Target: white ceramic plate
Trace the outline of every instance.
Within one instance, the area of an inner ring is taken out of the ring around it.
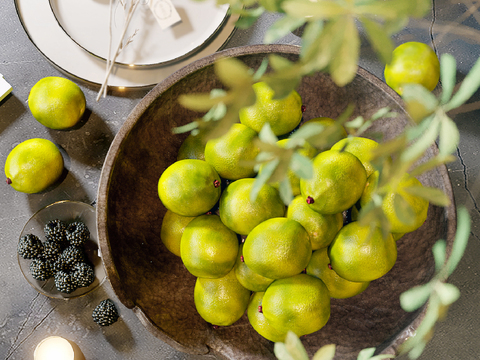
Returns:
[[[95,275],[95,279],[93,283],[87,287],[81,287],[68,294],[59,292],[55,286],[53,277],[45,281],[40,281],[33,278],[30,272],[29,268],[31,261],[23,258],[17,254],[18,262],[22,272],[29,284],[39,292],[51,298],[66,299],[78,297],[86,294],[92,291],[101,285],[105,279],[106,275],[99,252],[96,222],[96,211],[94,207],[85,203],[74,201],[59,201],[43,208],[36,212],[26,223],[21,233],[19,238],[27,234],[32,234],[37,236],[42,242],[45,241],[44,227],[47,222],[51,220],[58,219],[63,221],[68,224],[75,221],[81,221],[86,225],[90,232],[90,238],[84,246],[85,252],[89,261],[94,267]]]
[[[216,0],[195,1],[191,0],[171,0],[182,21],[164,29],[161,28],[145,0],[141,0],[134,13],[126,33],[126,38],[132,37],[132,41],[125,47],[116,59],[118,63],[129,65],[156,65],[180,59],[191,53],[206,43],[220,29],[227,17],[228,5],[216,6]],[[113,50],[122,38],[127,9],[133,0],[124,0],[125,8],[118,0],[114,2],[111,16],[109,0],[49,0],[53,13],[59,24],[71,39],[87,51],[103,59],[107,59],[111,33]],[[109,22],[112,15],[112,24],[111,29]]]
[[[17,12],[26,32],[31,40],[44,56],[63,71],[73,76],[91,83],[100,84],[104,82],[106,70],[106,61],[101,58],[90,53],[73,41],[62,28],[56,19],[48,0],[15,0]],[[129,87],[133,88],[148,87],[157,84],[176,71],[189,63],[214,53],[219,50],[233,33],[238,16],[228,16],[216,34],[206,44],[187,56],[164,65],[150,66],[132,66],[116,65],[108,80],[109,86],[124,88]],[[83,19],[87,22],[89,15],[84,14]]]

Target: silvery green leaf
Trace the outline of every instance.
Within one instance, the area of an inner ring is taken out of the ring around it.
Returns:
[[[420,186],[410,186],[408,187],[404,187],[403,190],[410,194],[424,199],[435,205],[440,206],[446,206],[450,205],[450,200],[446,194],[441,190],[437,188],[432,187]]]
[[[444,106],[446,112],[447,112],[460,106],[470,99],[472,95],[476,92],[480,85],[480,58],[479,58],[469,72],[465,78],[462,82],[459,89],[453,96],[449,102]]]
[[[215,105],[219,103],[223,102],[226,96],[222,97],[217,97],[213,98],[208,94],[204,94],[199,93],[195,94],[185,94],[181,95],[178,99],[179,103],[186,108],[196,111],[207,111],[211,109]]]
[[[357,129],[361,127],[365,122],[365,119],[361,116],[357,116],[357,117],[345,123],[345,127],[353,129]]]
[[[273,173],[278,165],[280,160],[278,158],[264,164],[261,170],[257,175],[255,179],[254,183],[250,192],[250,201],[254,202],[257,197],[259,192],[265,183],[267,183]]]
[[[179,134],[188,132],[198,128],[199,123],[197,122],[199,121],[194,121],[185,125],[173,128],[172,131],[173,134]]]
[[[280,360],[296,360],[289,352],[286,347],[285,343],[278,342],[274,344],[274,353],[277,359]]]
[[[449,118],[445,113],[440,122],[439,147],[439,152],[441,156],[446,156],[450,155],[456,151],[459,143],[460,138],[460,134],[458,129],[454,121]]]
[[[222,118],[226,115],[227,110],[227,106],[223,103],[219,103],[215,105],[203,116],[203,120],[205,121],[218,120]]]
[[[438,105],[438,101],[436,97],[431,92],[421,85],[417,84],[407,84],[403,86],[403,90],[402,97],[406,103],[407,110],[412,118],[417,122],[422,120],[434,112]]]
[[[436,272],[440,271],[440,269],[444,267],[446,258],[446,244],[445,240],[441,239],[437,240],[432,248],[432,252],[434,257]]]
[[[252,26],[257,20],[265,11],[266,10],[262,7],[256,7],[258,8],[250,9],[243,9],[236,11],[235,12],[235,13],[239,13],[241,15],[237,21],[236,20],[235,26],[241,29],[246,29]]]
[[[460,295],[460,293],[459,289],[455,286],[451,284],[446,283],[438,282],[435,287],[435,291],[436,291],[439,297],[442,304],[442,305],[446,306],[450,305],[459,299]]]
[[[469,214],[465,207],[462,206],[457,209],[457,228],[454,242],[451,253],[446,266],[447,276],[451,275],[451,274],[455,269],[463,256],[465,249],[467,245],[470,232],[471,223]]]
[[[316,136],[320,134],[325,130],[325,126],[319,123],[310,122],[303,125],[290,136],[287,144],[291,146],[288,147],[293,147],[293,145],[303,145],[303,141]]]
[[[415,143],[411,144],[407,149],[405,149],[401,155],[401,160],[405,162],[412,162],[421,157],[430,146],[434,143],[438,136],[439,130],[439,123],[435,118],[434,120],[421,136],[417,139]]]
[[[278,20],[267,29],[264,39],[265,44],[271,44],[284,37],[293,31],[301,26],[305,23],[305,18],[297,18],[286,15]]]
[[[340,15],[347,14],[348,9],[337,2],[326,0],[318,0],[314,2],[306,0],[287,0],[282,3],[281,7],[285,12],[293,17],[300,18],[307,18],[315,20],[327,20]]]
[[[408,17],[400,17],[395,19],[391,19],[384,21],[383,30],[386,34],[390,36],[400,31],[406,27],[408,25],[409,19]]]
[[[340,86],[344,86],[352,81],[357,72],[360,47],[360,39],[354,17],[348,17],[344,18],[343,38],[340,45],[331,62],[329,70],[332,77],[336,84]]]
[[[433,169],[438,166],[442,164],[446,164],[455,161],[457,158],[453,155],[449,155],[444,157],[438,156],[436,156],[416,167],[410,171],[410,175],[416,177],[428,171]]]
[[[298,337],[298,336],[293,333],[292,331],[288,331],[287,335],[286,336],[285,345],[288,351],[292,356],[295,360],[309,360],[308,355],[302,343]]]
[[[409,359],[414,360],[418,359],[420,357],[424,350],[426,346],[426,342],[424,341],[419,341],[414,348],[412,348],[408,355]]]
[[[300,52],[300,59],[308,59],[308,54],[312,52],[311,50],[313,46],[317,44],[317,41],[321,34],[323,30],[324,26],[324,22],[321,20],[312,21],[307,23],[304,29],[302,37],[302,44]]]
[[[395,214],[400,222],[406,225],[412,225],[415,221],[415,213],[413,209],[409,203],[405,200],[401,194],[395,192],[393,201]]]
[[[383,63],[388,64],[391,60],[392,54],[394,47],[392,40],[389,35],[389,33],[385,32],[382,28],[377,22],[370,19],[366,17],[361,17],[361,21],[365,29],[370,42],[373,48],[379,56]]]
[[[293,193],[289,179],[286,177],[280,182],[279,187],[279,193],[280,197],[286,206],[288,206],[292,201],[294,197],[293,198]]]
[[[310,179],[313,175],[313,168],[311,159],[297,152],[294,152],[290,164],[290,168],[299,178]]]
[[[215,62],[215,67],[214,65],[215,72],[219,79],[227,86],[233,88],[237,87],[243,84],[251,84],[253,81],[253,76],[249,67],[244,64],[241,60],[234,58],[221,58]]]
[[[263,142],[269,144],[275,144],[278,140],[278,139],[273,132],[269,123],[265,123],[258,135],[259,139]]]
[[[329,344],[321,347],[314,355],[312,359],[313,360],[333,360],[336,350],[336,345],[334,344]]]
[[[456,83],[456,62],[455,58],[451,55],[447,53],[442,54],[440,61],[440,77],[442,85],[442,90],[441,101],[442,105],[447,103],[451,97]]]
[[[430,284],[424,284],[426,285],[416,286],[404,292],[400,296],[400,304],[403,310],[408,312],[412,312],[418,309],[426,303],[432,291]]]
[[[361,350],[358,355],[357,360],[368,360],[372,357],[375,352],[375,347],[370,347],[372,348],[366,348]]]
[[[265,73],[268,68],[268,59],[266,58],[262,60],[262,62],[257,70],[253,76],[253,79],[255,82],[260,80],[261,78]]]

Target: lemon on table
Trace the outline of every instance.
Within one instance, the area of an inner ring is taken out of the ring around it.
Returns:
[[[209,278],[218,278],[224,276],[232,270],[235,264],[239,247],[237,235],[223,224],[217,215],[201,215],[192,220],[185,228],[182,235],[180,245],[180,251],[182,262],[191,274],[198,277]]]
[[[280,332],[292,331],[298,336],[310,334],[322,328],[328,322],[330,315],[330,294],[325,284],[319,278],[305,274],[300,274],[286,278],[275,280],[267,289],[263,297],[262,306],[263,313],[269,324]]]
[[[349,298],[359,294],[365,290],[369,286],[370,282],[352,282],[341,277],[330,267],[330,259],[328,256],[328,248],[323,248],[313,252],[311,259],[306,269],[306,273],[319,278],[324,282],[328,289],[331,297],[339,299]]]
[[[169,251],[178,256],[180,256],[180,244],[182,235],[185,228],[195,217],[187,217],[179,215],[169,210],[167,210],[162,221],[161,232],[160,236],[162,241]]]
[[[331,148],[333,150],[342,151],[346,151],[356,156],[362,163],[366,171],[367,177],[371,175],[375,170],[373,166],[370,161],[372,160],[372,151],[378,147],[379,143],[371,139],[362,137],[349,137],[341,140],[334,144]]]
[[[273,99],[274,95],[274,91],[264,82],[259,82],[252,85],[256,96],[256,102],[251,106],[243,108],[239,111],[240,122],[256,131],[258,133],[266,123],[269,123],[272,130],[275,135],[283,135],[295,129],[301,121],[302,117],[302,100],[299,94],[294,90],[284,98],[280,99]]]
[[[420,227],[426,220],[428,213],[429,202],[425,199],[407,192],[404,188],[413,187],[419,187],[423,186],[419,180],[409,174],[405,174],[401,179],[396,190],[391,189],[387,193],[382,202],[382,209],[390,224],[390,231],[397,234],[395,235],[396,239],[401,238],[400,234],[402,234],[414,231]],[[396,196],[401,196],[411,208],[414,216],[411,223],[403,223],[396,213],[394,204]],[[372,194],[375,190],[377,186],[379,173],[377,171],[369,176],[365,190],[360,200],[360,205],[365,206],[371,200]]]
[[[222,221],[225,225],[235,232],[242,235],[248,235],[253,228],[263,221],[275,217],[282,217],[285,213],[285,206],[277,190],[268,184],[263,185],[254,202],[250,201],[250,194],[256,179],[250,178],[246,178],[235,181],[228,185],[221,195],[219,203],[219,214]]]
[[[213,325],[223,326],[227,326],[231,325],[241,318],[247,308],[249,301],[251,292],[243,287],[238,281],[233,270],[226,275],[220,278],[213,279],[197,278],[194,289],[194,301],[197,311],[204,320]]]
[[[248,234],[243,247],[243,254],[246,265],[254,272],[270,279],[280,279],[298,274],[305,269],[310,259],[312,251],[311,244],[308,234],[301,224],[296,221],[282,217],[269,219],[259,224]]]
[[[262,336],[268,340],[275,342],[285,342],[286,332],[279,331],[270,325],[268,321],[263,314],[263,309],[262,304],[263,300],[264,292],[256,292],[252,294],[247,310],[247,315],[250,323],[255,330]]]
[[[235,273],[239,282],[246,288],[252,291],[257,292],[261,292],[266,290],[266,288],[275,280],[270,279],[258,274],[253,271],[245,264],[243,256],[243,243],[239,249],[235,266]]]
[[[260,151],[254,141],[257,136],[257,132],[246,126],[238,123],[233,125],[227,133],[218,138],[212,139],[207,142],[205,148],[205,161],[213,166],[221,177],[232,180],[236,180],[241,178],[252,177],[255,175],[254,165],[246,162],[254,160]]]
[[[439,80],[440,72],[440,66],[438,58],[434,51],[426,44],[418,42],[407,42],[400,45],[394,49],[390,63],[385,66],[384,74],[386,83],[394,90],[401,95],[405,84],[419,84],[431,91],[435,88]]]
[[[367,178],[365,169],[361,162],[357,157],[350,153],[345,151],[341,152],[334,150],[327,150],[319,154],[314,158],[312,163],[313,169],[313,175],[311,179],[300,179],[300,187],[302,196],[312,209],[323,214],[337,214],[348,209],[356,203],[362,194],[364,190]]]
[[[292,200],[287,209],[287,218],[297,221],[304,227],[308,234],[312,245],[312,250],[316,250],[328,246],[333,240],[338,231],[343,227],[343,218],[342,213],[332,214],[321,214],[310,208],[301,196],[297,196]]]
[[[37,193],[45,190],[59,179],[63,171],[64,165],[62,154],[54,143],[48,140],[39,138],[34,138],[22,142],[13,148],[7,157],[4,170],[7,180],[7,184],[11,185],[15,190],[26,193]]]
[[[176,161],[165,170],[160,177],[158,183],[158,191],[159,197],[166,208],[182,216],[196,216],[208,212],[217,202],[221,194],[221,180],[214,168],[203,160],[191,159]]]
[[[46,127],[53,129],[66,129],[75,126],[83,115],[86,107],[86,100],[84,94],[77,84],[65,78],[59,77],[45,77],[38,81],[32,88],[28,97],[28,105],[32,114],[36,120]]]
[[[372,281],[381,277],[391,270],[395,263],[397,258],[397,251],[396,242],[390,233],[386,238],[383,238],[380,228],[371,229],[368,225],[364,227],[357,222],[353,222],[346,225],[340,230],[328,249],[328,254],[332,268],[338,275],[347,280],[355,282],[365,282]]]

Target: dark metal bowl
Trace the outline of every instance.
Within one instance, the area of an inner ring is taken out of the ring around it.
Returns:
[[[232,326],[215,329],[197,314],[193,299],[194,278],[184,267],[180,258],[170,253],[161,242],[160,231],[165,209],[157,196],[157,182],[164,169],[176,160],[177,151],[186,135],[173,135],[170,129],[194,120],[196,114],[180,106],[177,99],[181,94],[210,91],[221,86],[213,71],[213,64],[219,57],[236,57],[255,69],[269,53],[275,53],[292,60],[298,59],[299,47],[284,45],[258,45],[226,50],[194,62],[178,71],[157,86],[143,98],[130,115],[116,136],[108,152],[103,168],[98,191],[97,220],[99,242],[108,278],[120,301],[135,312],[145,326],[157,337],[175,348],[187,353],[202,354],[212,353],[225,359],[274,359],[273,344],[256,333],[245,315]],[[310,356],[324,344],[337,344],[337,359],[355,359],[359,350],[370,346],[386,353],[395,353],[399,345],[413,333],[424,315],[424,309],[411,313],[404,312],[399,305],[399,294],[413,286],[427,282],[435,272],[431,249],[436,240],[444,237],[451,248],[456,226],[456,216],[451,184],[446,168],[442,166],[418,178],[424,185],[438,187],[450,197],[453,204],[445,208],[430,206],[427,220],[421,228],[398,241],[398,259],[393,269],[385,276],[373,282],[365,292],[350,299],[332,300],[331,317],[327,325],[318,332],[301,338]],[[371,132],[382,132],[386,141],[400,133],[409,121],[399,96],[383,82],[363,69],[359,69],[353,82],[342,88],[337,87],[327,74],[319,73],[304,78],[298,89],[306,108],[304,115],[305,120],[320,116],[337,117],[350,102],[355,104],[355,114],[368,117],[381,107],[389,106],[400,114],[397,118],[376,121]],[[437,154],[437,147],[431,146],[422,162]]]

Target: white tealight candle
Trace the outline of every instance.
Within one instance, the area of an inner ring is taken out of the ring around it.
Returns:
[[[41,341],[37,346],[34,352],[34,360],[85,360],[83,354],[76,344],[58,336],[51,336]]]

